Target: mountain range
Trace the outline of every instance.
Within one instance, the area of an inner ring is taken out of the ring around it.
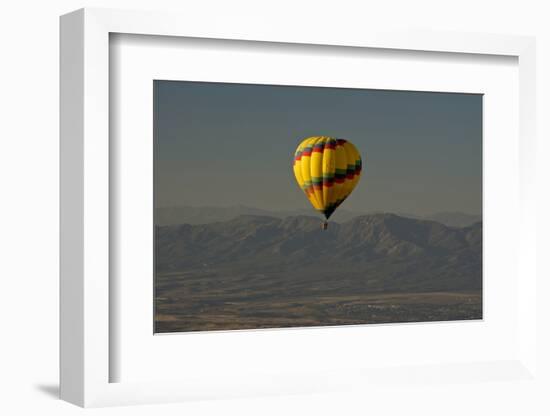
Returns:
[[[187,206],[158,207],[155,211],[155,224],[162,226],[166,225],[189,224],[204,224],[221,221],[225,221],[233,219],[243,215],[268,216],[280,218],[284,218],[292,216],[312,216],[312,209],[306,209],[286,210],[276,211],[239,205],[226,207],[198,206],[200,207]],[[464,227],[481,221],[481,215],[470,214],[458,212],[442,212],[424,216],[405,213],[398,213],[399,216],[423,220],[429,220],[436,221],[448,226],[457,227]],[[365,213],[357,212],[339,208],[331,217],[331,222],[343,223],[357,217],[366,215]]]
[[[276,276],[276,280],[295,286],[295,282],[313,279],[320,281],[333,279],[346,289],[360,284],[373,290],[468,290],[481,288],[481,260],[482,226],[480,222],[464,228],[450,227],[434,221],[411,219],[392,214],[374,214],[357,217],[343,223],[331,223],[326,231],[321,230],[319,218],[304,216],[294,216],[283,218],[253,215],[243,215],[230,220],[198,225],[186,224],[157,227],[156,269],[161,273],[171,273],[180,271],[202,273],[215,271],[225,276],[264,275]]]
[[[480,222],[464,227],[452,227],[433,221],[408,218],[392,214],[373,214],[355,217],[342,223],[330,223],[327,230],[321,230],[319,218],[295,215],[282,218],[262,215],[240,215],[232,219],[204,224],[181,224],[155,227],[155,332],[168,332],[356,324],[390,322],[411,322],[466,319],[479,319],[482,315],[482,226]]]

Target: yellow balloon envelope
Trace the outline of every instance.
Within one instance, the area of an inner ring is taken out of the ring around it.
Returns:
[[[303,191],[314,208],[325,216],[327,220],[341,203],[349,196],[359,181],[362,168],[362,159],[357,149],[350,141],[324,136],[315,136],[304,139],[299,145],[295,152],[293,169],[298,184]]]

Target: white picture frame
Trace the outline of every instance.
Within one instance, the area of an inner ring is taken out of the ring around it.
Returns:
[[[536,378],[536,271],[535,266],[536,228],[534,188],[535,162],[534,144],[535,140],[535,43],[534,38],[502,35],[414,32],[349,31],[311,32],[265,24],[233,25],[221,18],[208,25],[181,15],[100,9],[83,9],[61,17],[61,329],[60,350],[61,398],[84,407],[191,400],[197,398],[235,397],[268,394],[332,391],[347,388],[347,384],[307,375],[301,376],[285,374],[262,381],[252,380],[235,382],[234,374],[220,374],[217,384],[205,379],[152,382],[110,382],[110,366],[117,358],[110,348],[110,286],[109,277],[112,265],[109,252],[110,226],[110,172],[113,168],[109,148],[109,35],[113,33],[319,45],[339,47],[375,48],[465,54],[501,55],[517,57],[519,64],[519,133],[520,139],[519,241],[523,248],[519,253],[518,266],[523,276],[518,292],[519,345],[517,358],[504,361],[462,364],[444,363],[419,369],[424,378],[433,378],[435,374],[445,373],[449,380],[481,381],[471,373],[492,369],[518,381]],[[354,372],[352,379],[360,385],[383,381],[390,384],[396,369],[382,368],[367,374]]]

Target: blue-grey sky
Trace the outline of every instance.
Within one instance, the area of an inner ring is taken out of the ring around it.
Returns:
[[[306,137],[317,135],[332,136],[349,140],[359,149],[363,159],[363,170],[361,180],[352,194],[340,207],[359,212],[383,211],[423,215],[445,211],[458,211],[480,215],[482,204],[482,96],[475,94],[444,93],[215,83],[176,81],[155,81],[155,207],[184,205],[201,206],[230,206],[241,205],[274,210],[311,208],[295,181],[292,170],[292,159],[297,145]]]

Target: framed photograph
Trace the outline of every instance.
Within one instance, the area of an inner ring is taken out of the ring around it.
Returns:
[[[61,17],[61,397],[81,407],[285,394],[384,389],[389,384],[399,388],[425,383],[536,382],[535,222],[532,181],[534,169],[534,40],[528,37],[441,33],[314,33],[251,25],[235,33],[227,22],[205,26],[186,17],[157,13],[86,9]]]
[[[154,333],[412,322],[472,320],[482,319],[482,94],[473,94],[154,80],[154,246],[155,278]]]

